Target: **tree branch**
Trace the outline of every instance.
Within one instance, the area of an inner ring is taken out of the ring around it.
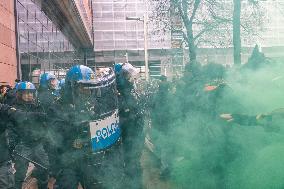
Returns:
[[[192,23],[194,18],[195,18],[196,13],[200,4],[201,0],[195,0],[194,4],[193,11],[189,20],[190,23]]]

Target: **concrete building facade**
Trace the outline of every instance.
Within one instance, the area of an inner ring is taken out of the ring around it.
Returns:
[[[171,32],[160,33],[155,31],[155,27],[152,22],[147,22],[147,31],[145,35],[143,20],[146,13],[150,13],[151,7],[148,0],[75,0],[71,1],[51,0],[47,1],[39,0],[1,0],[0,9],[0,25],[1,33],[0,42],[2,55],[0,59],[0,82],[5,82],[12,83],[17,76],[17,67],[16,34],[15,26],[18,25],[19,59],[21,63],[24,77],[24,79],[29,79],[29,75],[34,68],[51,69],[62,67],[68,67],[73,64],[104,65],[111,65],[116,62],[123,62],[127,61],[141,67],[142,71],[145,64],[144,47],[144,36],[147,35],[149,58],[149,67],[152,75],[157,75],[166,74],[169,72],[180,72],[187,61],[187,50],[180,47],[181,36],[177,33]],[[257,40],[243,39],[242,43],[245,48],[242,53],[242,61],[246,62],[247,58],[250,54],[250,48],[256,43],[263,47],[263,51],[269,53],[268,56],[278,57],[281,56],[281,52],[268,50],[272,47],[284,47],[284,28],[282,24],[284,20],[284,0],[274,0],[272,1],[259,1],[265,10],[264,14],[269,22],[264,23],[263,30]],[[219,62],[225,64],[231,64],[233,60],[232,55],[232,50],[230,46],[223,49],[214,49],[206,46],[198,48],[198,61],[203,63],[214,62]],[[15,24],[14,2],[16,2],[17,8],[17,24]],[[140,20],[127,20],[126,17],[138,18]],[[242,5],[245,9],[248,3],[243,1]],[[223,0],[229,3],[232,0]]]
[[[146,34],[144,31],[145,27],[144,23],[146,14],[151,12],[147,9],[150,5],[147,6],[148,1],[144,0],[122,0],[124,1],[95,0],[93,5],[94,9],[94,39],[95,61],[98,64],[112,64],[118,62],[124,62],[128,60],[131,63],[144,70],[145,61],[144,50],[145,43],[144,39],[145,35],[147,36],[149,67],[151,75],[158,76],[163,73],[163,65],[166,65],[171,59],[171,55],[167,52],[171,47],[170,35],[168,36],[153,33],[154,28],[150,21],[146,21]],[[132,20],[126,18],[134,18],[137,20]]]
[[[51,0],[47,1],[37,0],[16,0],[17,4],[17,11],[18,15],[17,20],[19,27],[18,33],[19,41],[20,61],[24,80],[31,80],[31,75],[34,69],[40,69],[46,71],[55,69],[68,68],[74,64],[85,64],[88,52],[93,51],[93,36],[92,13],[92,0],[81,0],[71,1]]]

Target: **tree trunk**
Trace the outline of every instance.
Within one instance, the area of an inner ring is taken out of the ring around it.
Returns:
[[[192,26],[190,23],[187,28],[188,45],[189,49],[189,57],[190,63],[196,63],[196,47],[194,43],[193,31]]]
[[[232,1],[234,2],[233,21],[233,37],[234,55],[234,64],[236,65],[240,65],[241,63],[241,44],[240,27],[240,23],[241,5],[241,0],[236,0]]]

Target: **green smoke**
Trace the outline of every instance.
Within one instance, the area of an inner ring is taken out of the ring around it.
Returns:
[[[174,188],[284,188],[284,162],[283,153],[284,137],[283,132],[284,114],[281,108],[284,108],[284,68],[283,64],[270,63],[254,69],[246,68],[225,70],[218,65],[209,65],[202,67],[191,68],[185,72],[184,78],[173,84],[163,84],[158,93],[152,115],[153,128],[151,134],[157,149],[155,153],[170,168],[169,182],[173,183]],[[253,124],[246,124],[226,121],[221,119],[219,115],[223,113],[242,114],[257,121]],[[213,85],[218,86],[216,90],[208,91],[203,90],[206,85]],[[258,114],[263,114],[266,118],[255,119]],[[226,84],[224,86],[221,77]]]
[[[264,114],[271,115],[271,120],[267,122],[266,120],[260,120],[258,125],[251,127],[243,127],[240,125],[231,125],[237,127],[234,129],[240,131],[231,132],[235,144],[239,144],[241,148],[240,153],[233,162],[230,162],[228,169],[228,181],[230,188],[283,188],[284,184],[283,179],[284,174],[283,169],[283,148],[280,147],[284,144],[283,129],[284,122],[282,109],[284,106],[284,97],[283,89],[284,85],[283,74],[283,65],[274,63],[255,70],[244,70],[239,74],[239,79],[235,79],[237,73],[233,74],[228,74],[227,78],[233,91],[233,96],[239,105],[238,109],[243,111],[241,112],[237,112],[251,115]]]

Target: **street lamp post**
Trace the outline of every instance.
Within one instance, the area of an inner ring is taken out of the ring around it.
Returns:
[[[145,77],[146,81],[149,81],[149,77],[148,62],[148,41],[147,28],[148,16],[146,12],[143,17],[143,19],[136,17],[126,17],[126,20],[132,20],[139,21],[143,22],[143,27],[144,43],[144,53],[145,69]]]

